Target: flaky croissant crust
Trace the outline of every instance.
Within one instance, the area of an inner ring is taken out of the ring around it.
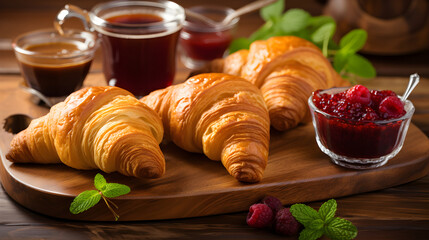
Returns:
[[[82,89],[72,94],[64,101],[53,106],[48,114],[40,118],[33,120],[28,128],[18,134],[13,138],[7,158],[14,162],[54,163],[60,162],[77,169],[100,169],[105,172],[112,172],[117,171],[125,175],[147,178],[159,177],[165,172],[165,161],[159,146],[163,136],[163,129],[161,120],[155,112],[144,104],[140,102],[128,91],[115,87],[91,87]]]
[[[213,160],[221,160],[229,173],[240,181],[251,182],[260,181],[267,162],[269,143],[269,118],[265,103],[259,89],[247,81],[239,77],[225,74],[202,74],[188,79],[185,83],[172,86],[168,88],[156,91],[140,100],[157,111],[163,122],[167,137],[180,147],[190,152],[202,152],[209,158]]]

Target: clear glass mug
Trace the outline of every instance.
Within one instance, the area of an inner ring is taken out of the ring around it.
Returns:
[[[164,88],[172,84],[175,75],[176,65],[176,46],[185,17],[184,9],[176,3],[168,1],[155,2],[143,1],[114,1],[99,4],[95,6],[88,12],[72,5],[66,5],[58,14],[55,23],[57,29],[61,32],[61,26],[67,18],[76,17],[82,20],[86,29],[90,31],[96,31],[101,39],[103,58],[103,72],[109,85],[124,88],[138,97],[146,95],[154,90]]]

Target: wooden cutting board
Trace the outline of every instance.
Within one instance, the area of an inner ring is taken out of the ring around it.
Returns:
[[[128,185],[132,189],[129,194],[113,199],[119,208],[120,221],[183,218],[243,211],[266,195],[272,195],[280,198],[283,204],[321,200],[381,189],[411,181],[426,175],[429,171],[429,140],[417,127],[411,124],[402,151],[381,168],[370,170],[350,170],[332,164],[329,158],[319,150],[315,140],[313,126],[308,124],[284,133],[273,131],[271,135],[269,162],[262,182],[255,184],[246,184],[238,182],[228,174],[220,162],[211,161],[201,154],[189,153],[180,149],[173,144],[161,145],[166,159],[166,173],[162,178],[154,180],[142,180],[117,174],[103,174],[108,182],[115,182]],[[76,215],[69,213],[69,207],[74,197],[83,191],[93,189],[93,179],[98,171],[80,171],[61,165],[12,164],[4,157],[8,150],[10,141],[13,135],[2,130],[0,136],[1,163],[0,170],[2,184],[7,193],[16,201],[26,207],[40,213],[51,216],[68,219],[96,221],[111,221],[115,220],[103,201],[86,212]]]

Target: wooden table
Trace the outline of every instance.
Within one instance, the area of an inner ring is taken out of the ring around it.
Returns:
[[[270,231],[250,228],[245,224],[246,212],[242,212],[213,216],[195,218],[157,221],[107,223],[101,222],[76,222],[50,218],[30,211],[17,204],[0,187],[0,239],[140,239],[144,238],[161,239],[284,239],[284,237],[276,235]],[[360,194],[337,199],[338,205],[337,215],[353,222],[359,230],[358,239],[427,239],[429,235],[429,175],[416,181],[378,191]],[[49,27],[53,16],[65,2],[48,0],[33,6],[22,0],[5,3],[0,3],[0,102],[7,102],[22,80],[10,44],[11,39],[20,33],[37,28]],[[421,69],[429,69],[425,62],[417,62],[418,68],[409,65],[408,57],[378,58],[374,61],[378,61],[376,66],[380,76],[365,84],[372,88],[391,89],[401,93],[407,84],[407,77],[402,77]],[[429,80],[427,74],[422,72],[423,80],[410,98],[416,106],[416,112],[412,122],[429,136]],[[262,23],[256,12],[243,17],[237,35],[246,36]],[[314,14],[321,14],[320,1],[287,1],[288,7],[300,7],[308,10]],[[100,71],[100,58],[98,53],[86,82],[103,81]],[[189,71],[179,62],[176,83],[185,80]],[[248,0],[226,1],[222,0],[218,3],[237,8]],[[98,1],[71,1],[69,2],[88,9]],[[208,1],[190,1],[177,1],[185,7],[210,2]],[[3,104],[0,109],[13,109],[16,103]],[[310,202],[310,206],[318,208],[322,202]],[[395,69],[395,76],[389,73],[389,69]],[[18,7],[25,3],[24,7]]]

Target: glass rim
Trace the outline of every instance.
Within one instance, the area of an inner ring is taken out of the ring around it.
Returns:
[[[308,105],[309,105],[311,109],[327,118],[333,118],[340,119],[340,120],[352,123],[357,123],[355,122],[364,123],[386,124],[387,124],[411,118],[414,113],[415,109],[414,105],[411,101],[407,99],[404,104],[404,109],[406,105],[410,108],[409,111],[406,111],[406,114],[398,118],[389,119],[385,120],[373,120],[375,121],[367,120],[355,120],[337,116],[327,113],[321,110],[315,106],[312,100],[313,99],[313,95],[311,95],[308,99]],[[332,91],[332,93],[338,93],[350,88],[351,87],[333,87],[335,88],[326,89],[321,91],[322,94],[328,91]],[[398,95],[399,99],[400,98],[402,97]]]
[[[35,58],[48,59],[72,59],[90,55],[95,52],[97,45],[97,37],[95,33],[87,31],[75,29],[67,29],[64,31],[65,35],[60,35],[55,29],[51,28],[47,28],[45,29],[41,29],[24,33],[19,35],[14,39],[12,43],[12,47],[16,53],[22,54],[28,56]],[[76,37],[79,36],[86,41],[89,40],[93,42],[93,44],[86,44],[86,49],[82,50],[76,51],[62,55],[48,55],[35,51],[28,50],[23,48],[18,42],[26,38],[47,35],[46,39],[47,41],[42,41],[42,43],[60,42],[61,41],[49,41],[51,39],[64,39]],[[54,34],[55,38],[49,37]]]
[[[141,38],[142,36],[153,37],[156,35],[164,36],[177,31],[181,28],[185,19],[185,11],[181,6],[174,2],[165,0],[166,1],[113,1],[100,3],[94,6],[89,13],[91,23],[96,30],[107,35],[127,36],[130,38]],[[158,22],[134,24],[120,23],[114,23],[106,21],[104,18],[99,16],[99,13],[104,10],[122,7],[154,7],[162,9],[170,9],[176,12],[175,17],[171,19]],[[153,32],[162,31],[164,32],[160,33],[132,34],[127,34],[110,32],[101,28],[127,30],[131,30],[135,29],[138,30],[143,28],[153,30]],[[175,31],[167,31],[172,28]]]
[[[227,24],[223,25],[220,24],[216,26],[204,25],[194,23],[185,19],[184,26],[184,28],[186,28],[192,31],[203,32],[208,32],[223,31],[228,30],[232,28],[237,24],[241,17],[237,17],[233,19]],[[198,14],[199,12],[197,11],[202,11],[206,10],[210,11],[223,12],[225,13],[225,17],[229,14],[231,14],[235,12],[235,10],[231,8],[223,6],[213,5],[201,5],[197,6],[194,6],[188,9],[191,10],[195,10]]]

